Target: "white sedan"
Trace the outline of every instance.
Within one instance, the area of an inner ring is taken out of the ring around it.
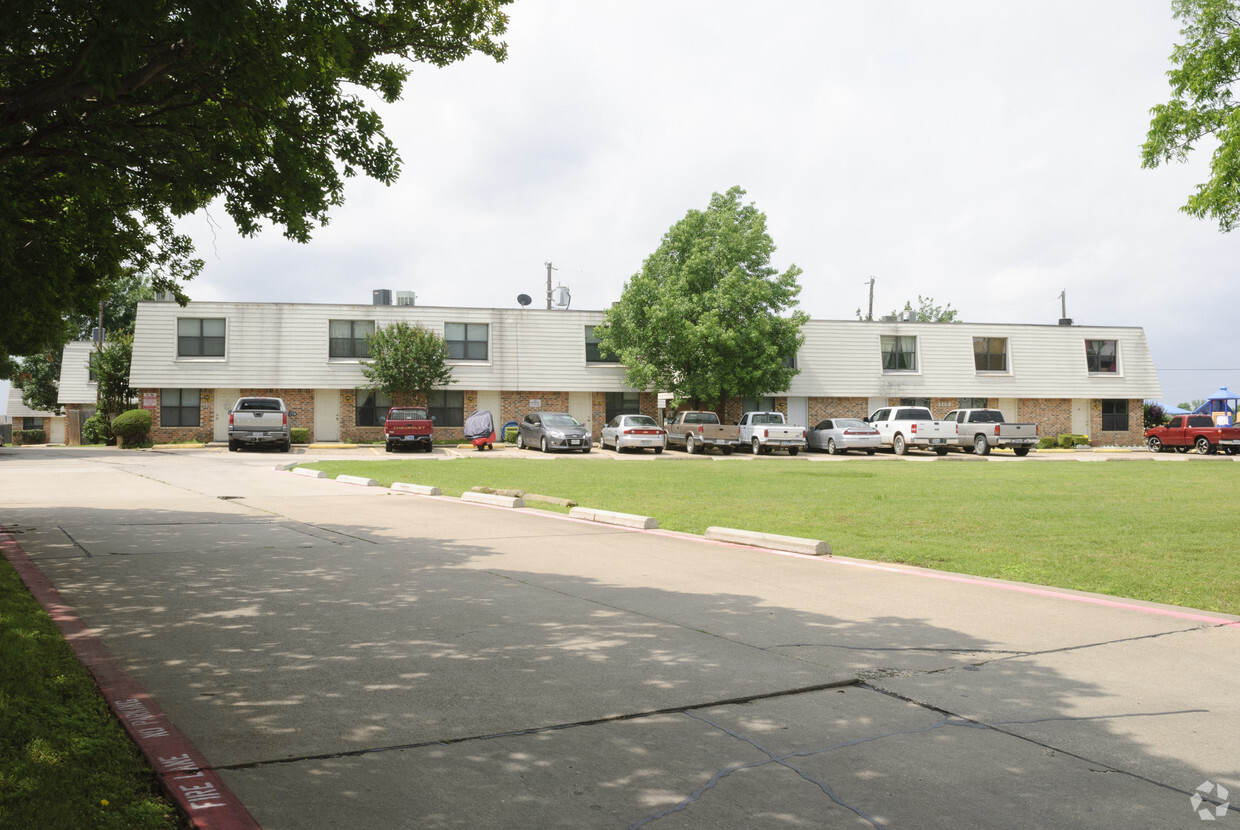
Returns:
[[[600,447],[605,448],[610,445],[619,452],[634,449],[652,448],[656,454],[661,454],[666,446],[666,433],[651,416],[637,414],[615,416],[600,432]]]
[[[853,449],[863,450],[870,456],[881,446],[880,433],[873,426],[859,419],[847,418],[826,419],[808,430],[807,441],[809,450],[824,450],[830,454],[841,454]]]

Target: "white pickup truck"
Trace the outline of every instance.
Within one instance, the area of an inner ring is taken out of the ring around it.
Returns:
[[[991,409],[959,409],[948,413],[943,420],[955,424],[955,439],[952,443],[967,452],[974,452],[985,457],[993,447],[1011,448],[1018,457],[1025,457],[1038,442],[1038,425],[1031,423],[1006,423],[1002,411]]]
[[[291,449],[291,432],[286,405],[282,399],[273,397],[242,397],[236,401],[229,413],[228,434],[228,450],[235,452],[243,445],[256,445],[267,444],[274,445],[284,453]]]
[[[749,446],[754,454],[770,453],[775,449],[786,449],[790,456],[794,456],[802,449],[807,447],[807,436],[805,427],[788,425],[782,412],[746,412],[739,422],[739,439],[742,447]]]
[[[955,425],[935,420],[928,408],[915,406],[896,406],[882,408],[875,411],[865,420],[877,429],[883,446],[892,448],[897,455],[904,455],[910,447],[918,447],[932,450],[942,457],[956,440]]]

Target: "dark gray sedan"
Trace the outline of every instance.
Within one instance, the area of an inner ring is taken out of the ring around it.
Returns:
[[[517,445],[518,449],[537,448],[544,452],[555,450],[579,450],[584,453],[590,452],[592,441],[590,430],[573,416],[562,412],[537,412],[527,414],[518,425]]]

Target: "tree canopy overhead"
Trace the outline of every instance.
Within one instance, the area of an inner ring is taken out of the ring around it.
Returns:
[[[378,115],[361,97],[370,91],[389,103],[398,99],[413,62],[443,67],[476,52],[504,60],[507,0],[68,0],[6,0],[0,9],[0,221],[0,376],[11,372],[10,354],[32,354],[63,342],[63,316],[91,312],[113,282],[135,271],[151,276],[155,289],[176,291],[202,267],[187,238],[175,232],[174,220],[219,199],[242,233],[253,234],[268,220],[302,242],[343,198],[344,180],[360,172],[388,184],[399,174],[399,159]]]
[[[714,193],[706,211],[691,210],[664,234],[661,244],[626,285],[620,301],[608,310],[604,325],[596,329],[601,353],[617,355],[627,368],[626,383],[634,388],[671,393],[677,400],[697,400],[714,406],[731,397],[759,397],[786,390],[797,371],[791,363],[804,339],[800,329],[809,316],[793,309],[800,287],[796,278],[802,271],[793,264],[781,275],[769,262],[775,247],[766,229],[766,216],[752,204],[743,204],[744,190],[735,186],[724,194]]]
[[[1240,220],[1240,113],[1232,94],[1240,75],[1240,3],[1235,0],[1172,0],[1173,14],[1183,25],[1181,32],[1184,42],[1175,46],[1171,56],[1173,68],[1167,72],[1172,92],[1169,102],[1153,107],[1151,123],[1142,152],[1142,167],[1152,168],[1169,161],[1185,161],[1201,140],[1212,138],[1218,142],[1210,160],[1210,179],[1200,184],[1181,209],[1192,216],[1217,220],[1221,231],[1230,232]]]

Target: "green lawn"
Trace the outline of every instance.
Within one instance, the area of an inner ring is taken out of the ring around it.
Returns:
[[[11,565],[0,557],[0,828],[39,828],[43,830],[171,830],[188,826],[170,804],[159,796],[153,774],[107,706],[95,684],[51,620],[25,588]]]
[[[892,562],[1240,614],[1240,581],[1235,578],[1240,549],[1235,517],[1240,487],[1240,465],[1223,461],[1161,463],[1151,459],[1077,463],[991,463],[962,459],[921,463],[892,459],[808,462],[804,459],[665,457],[649,462],[563,457],[554,459],[416,459],[322,462],[304,465],[335,476],[344,473],[371,477],[386,486],[396,481],[435,485],[451,496],[479,485],[568,498],[586,506],[656,517],[661,528],[696,533],[715,525],[827,540],[837,555]]]

